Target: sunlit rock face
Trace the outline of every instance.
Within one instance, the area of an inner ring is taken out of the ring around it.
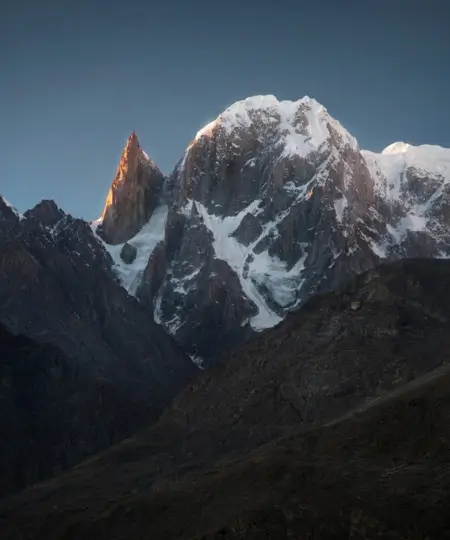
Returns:
[[[96,232],[109,244],[122,244],[134,236],[150,218],[158,202],[158,197],[164,181],[164,176],[158,168],[141,149],[137,136],[133,132],[130,136],[122,153],[116,174],[107,197],[100,224]]]

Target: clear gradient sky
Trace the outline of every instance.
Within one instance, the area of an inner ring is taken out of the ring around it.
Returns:
[[[135,129],[143,147],[165,173],[169,173],[198,129],[235,101],[256,94],[274,94],[280,99],[297,99],[307,94],[321,102],[359,141],[363,148],[378,150],[399,139],[415,144],[430,143],[450,147],[450,0],[181,0],[149,1],[139,0],[4,0],[0,15],[0,192],[22,211],[44,198],[53,198],[67,212],[93,220],[100,212],[124,144],[130,132]]]

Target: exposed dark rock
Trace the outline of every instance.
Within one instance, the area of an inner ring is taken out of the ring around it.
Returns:
[[[154,307],[155,302],[155,298],[159,289],[164,282],[167,269],[166,250],[166,246],[163,242],[159,242],[156,246],[146,266],[141,283],[138,290],[139,297],[144,305]]]
[[[43,200],[33,208],[24,213],[24,217],[29,220],[35,223],[39,222],[43,226],[53,226],[66,216],[64,213],[56,204],[53,200]]]
[[[239,332],[236,328],[236,320],[247,319],[257,314],[256,306],[244,295],[237,274],[222,260],[212,258],[204,272],[204,276],[194,288],[194,294],[187,294],[182,308],[190,313],[190,319],[183,321],[177,334],[177,338],[184,348],[192,354],[197,355],[207,362],[215,361],[218,342],[222,344],[222,354],[226,353],[229,349],[244,341],[250,334],[248,327],[243,324]]]
[[[17,212],[3,199],[0,194],[0,241],[13,235],[20,227],[20,219]]]
[[[127,264],[129,264],[133,263],[136,257],[137,253],[137,249],[133,246],[128,243],[125,243],[121,250],[120,255],[121,259]]]
[[[253,214],[247,213],[243,218],[236,230],[233,232],[233,236],[241,243],[246,246],[257,240],[262,233],[263,229],[260,222]]]
[[[70,368],[73,372],[82,371],[83,380],[91,378],[85,392],[90,393],[95,380],[108,394],[108,400],[115,400],[118,409],[110,408],[98,417],[98,422],[105,422],[105,430],[96,438],[88,434],[93,427],[84,423],[90,443],[82,444],[61,458],[61,467],[68,467],[84,457],[128,436],[141,426],[155,420],[174,395],[197,370],[190,360],[173,340],[154,321],[151,315],[119,285],[111,269],[113,260],[95,238],[89,224],[58,211],[59,221],[55,222],[56,213],[49,211],[58,207],[52,203],[44,203],[28,213],[24,219],[18,220],[8,234],[0,237],[0,320],[11,332],[27,336],[41,343],[51,344],[61,350],[71,363]],[[33,481],[54,470],[54,455],[47,461],[43,460],[34,472],[29,470],[15,487],[21,487],[23,482]],[[108,415],[117,416],[117,422],[114,426]],[[11,437],[8,444],[14,447],[16,441]]]
[[[236,333],[236,320],[250,317],[257,314],[256,308],[243,292],[238,276],[225,262],[216,258],[212,242],[212,235],[194,204],[188,217],[174,213],[170,216],[173,226],[166,229],[166,239],[156,247],[149,260],[136,295],[145,306],[150,306],[154,309],[157,320],[167,321],[167,327],[177,335],[177,340],[188,353],[213,361],[218,341],[222,343],[223,351],[240,341],[249,334],[248,328],[242,328]],[[169,264],[171,279],[166,281]]]

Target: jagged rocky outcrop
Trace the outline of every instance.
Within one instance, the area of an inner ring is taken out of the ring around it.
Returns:
[[[132,264],[136,258],[137,252],[137,248],[127,243],[125,243],[120,252],[120,256],[123,261],[127,264]]]
[[[143,303],[190,354],[213,362],[228,346],[241,341],[253,333],[275,325],[314,294],[338,287],[356,275],[384,261],[407,257],[445,257],[449,254],[450,236],[448,203],[450,180],[450,150],[429,146],[391,145],[381,155],[361,150],[353,137],[316,100],[306,97],[296,102],[280,102],[272,96],[257,96],[234,104],[197,134],[164,186],[156,214],[162,216],[135,237],[122,239],[137,247],[139,263],[131,270],[115,264],[122,284]],[[144,240],[150,230],[156,231],[149,243]]]
[[[130,136],[121,157],[115,178],[108,194],[102,216],[101,226],[96,231],[105,241],[111,244],[119,244],[134,236],[150,218],[157,205],[159,195],[163,185],[164,178],[162,173],[141,149],[137,136],[134,132]]]
[[[60,349],[68,379],[63,383],[80,394],[75,400],[82,399],[82,381],[87,381],[85,389],[88,395],[96,386],[101,394],[107,392],[108,409],[95,416],[93,408],[89,413],[90,420],[84,424],[85,438],[79,430],[80,441],[90,440],[61,456],[61,465],[66,468],[86,456],[133,433],[135,429],[154,420],[173,397],[198,370],[172,338],[155,323],[151,314],[122,288],[112,270],[113,259],[95,237],[89,224],[64,213],[53,201],[43,201],[22,216],[9,207],[0,196],[0,321],[12,334],[20,334],[41,343]],[[54,470],[49,452],[49,461],[43,460],[34,472],[25,473],[21,480],[28,482]],[[42,383],[52,385],[52,373],[49,367],[48,378],[42,373]],[[12,436],[7,443],[12,447],[17,443]],[[99,436],[93,437],[91,432],[98,430]]]
[[[16,233],[20,226],[21,216],[14,207],[2,197],[0,195],[0,241],[7,239]]]
[[[227,340],[227,348],[244,339],[246,330],[237,331],[235,322],[237,318],[245,314],[249,317],[257,314],[256,306],[246,297],[242,290],[238,275],[226,262],[217,258],[213,246],[213,235],[193,203],[189,216],[180,215],[174,210],[169,214],[168,223],[173,223],[173,230],[170,226],[166,228],[167,237],[156,248],[150,259],[137,292],[137,296],[144,305],[151,306],[157,293],[161,291],[159,303],[155,307],[156,320],[168,326],[171,332],[177,334],[178,338],[191,355],[202,356],[205,349],[215,350],[218,338]],[[187,309],[190,313],[189,319],[182,320]],[[167,272],[171,272],[171,279],[167,280]],[[183,299],[180,303],[180,292]]]

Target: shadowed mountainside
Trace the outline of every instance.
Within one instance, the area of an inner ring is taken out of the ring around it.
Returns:
[[[15,336],[0,325],[0,479],[0,496],[22,488],[28,485],[59,473],[71,465],[80,461],[88,455],[113,444],[121,434],[129,430],[130,416],[137,422],[148,422],[148,411],[142,407],[142,401],[131,392],[126,395],[118,390],[114,383],[101,376],[94,377],[85,366],[75,363],[54,346],[39,343],[22,336]]]
[[[219,365],[205,372],[174,401],[157,424],[52,480],[6,500],[0,506],[0,525],[6,538],[39,539],[212,538],[399,538],[429,539],[448,538],[446,514],[450,476],[449,388],[450,378],[444,365],[449,360],[450,264],[442,260],[416,260],[383,266],[359,277],[342,291],[313,298],[303,309]],[[362,410],[353,415],[348,412],[358,408]]]
[[[67,468],[96,452],[127,437],[158,418],[162,411],[198,370],[175,342],[120,285],[112,270],[112,260],[94,236],[89,224],[64,213],[53,201],[43,201],[21,216],[0,197],[0,324],[12,334],[26,336],[32,341],[27,346],[25,338],[13,338],[4,331],[0,336],[0,371],[6,370],[15,396],[0,382],[0,391],[10,395],[2,405],[7,423],[26,415],[25,426],[17,425],[2,442],[5,446],[5,478],[0,477],[0,493],[5,494]],[[32,430],[27,420],[34,415]],[[59,406],[69,408],[64,412],[57,410]],[[74,426],[64,426],[64,422],[72,422]],[[44,410],[49,412],[49,418],[44,418]],[[31,455],[37,443],[36,456]],[[17,470],[7,472],[9,465]],[[47,349],[39,344],[49,344]]]

